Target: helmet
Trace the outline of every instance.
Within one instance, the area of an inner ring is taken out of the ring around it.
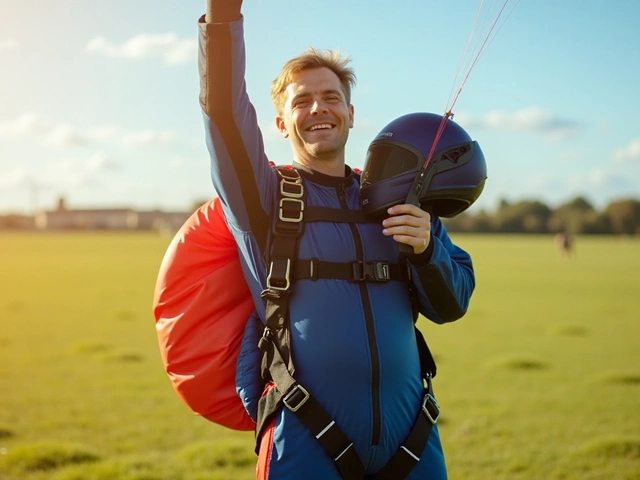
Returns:
[[[470,207],[480,197],[487,175],[487,169],[484,156],[477,142],[473,141],[462,127],[438,114],[419,112],[398,117],[382,129],[370,145],[361,179],[361,202],[363,210],[372,216],[384,216],[388,207],[405,202],[415,178],[420,172],[431,150],[438,131],[444,121],[444,128],[426,170],[427,183],[419,198],[421,208],[439,217],[453,217]]]

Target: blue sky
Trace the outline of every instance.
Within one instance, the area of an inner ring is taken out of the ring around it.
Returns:
[[[142,209],[186,210],[195,201],[213,196],[198,98],[199,84],[196,59],[196,19],[205,11],[206,1],[151,0],[0,0],[0,212],[24,212],[52,208],[61,194],[71,208],[131,206]],[[499,200],[538,199],[553,206],[582,194],[600,209],[613,199],[640,195],[640,28],[640,2],[629,0],[510,0],[507,9],[516,8],[472,71],[453,110],[456,119],[480,144],[488,161],[489,176],[484,193],[474,208],[493,209]],[[355,107],[355,124],[347,148],[347,164],[361,168],[368,144],[388,121],[413,111],[445,112],[452,89],[460,85],[456,75],[480,0],[420,0],[348,2],[335,0],[321,2],[245,0],[244,8],[248,62],[246,83],[264,133],[267,152],[276,163],[290,163],[290,145],[277,134],[268,88],[286,60],[309,47],[334,48],[351,57],[358,79],[352,100]],[[494,16],[504,1],[485,0],[484,15]]]

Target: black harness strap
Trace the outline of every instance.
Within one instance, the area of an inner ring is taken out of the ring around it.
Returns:
[[[343,479],[348,480],[363,480],[365,471],[363,466],[352,443],[326,411],[320,405],[311,394],[290,375],[275,345],[271,342],[269,350],[273,357],[270,371],[275,387],[271,388],[260,400],[259,408],[263,403],[267,409],[271,407],[277,410],[282,404],[293,413],[308,429],[316,438],[333,460]]]
[[[261,295],[265,303],[266,324],[259,346],[263,354],[261,367],[263,379],[274,382],[274,386],[259,400],[256,439],[260,438],[270,419],[283,405],[298,417],[330,455],[344,480],[363,480],[365,469],[351,442],[332,419],[305,388],[298,384],[293,376],[295,371],[292,360],[288,312],[288,302],[297,261],[297,245],[304,228],[303,218],[305,214],[304,191],[301,178],[296,170],[279,168],[280,182],[278,212],[273,224],[273,239],[270,253],[267,286]]]
[[[308,206],[305,212],[305,222],[322,222],[345,223],[378,223],[378,219],[372,219],[371,216],[366,215],[364,211],[360,210],[350,210],[327,207],[315,206]]]
[[[301,260],[297,258],[298,241],[304,230],[304,221],[321,222],[366,223],[372,221],[361,212],[320,207],[305,207],[304,188],[300,174],[294,169],[278,168],[280,180],[277,214],[273,222],[271,248],[268,260],[267,288],[261,294],[265,303],[266,323],[259,347],[263,354],[261,368],[263,380],[274,384],[259,401],[256,440],[260,439],[270,419],[283,406],[291,411],[310,431],[331,457],[344,480],[364,480],[365,469],[352,443],[331,417],[307,390],[295,380],[291,351],[288,308],[292,282],[296,280],[325,278],[344,279],[354,282],[364,281],[385,282],[395,280],[407,281],[411,279],[408,264],[390,264],[385,261],[357,262],[342,263],[321,261],[317,259]],[[373,476],[373,480],[403,480],[418,461],[427,443],[431,430],[439,415],[439,408],[432,393],[431,379],[436,373],[435,363],[421,332],[415,328],[422,372],[427,384],[422,406],[410,433],[398,452],[382,470]]]
[[[396,454],[384,468],[372,476],[372,480],[400,480],[406,478],[418,462],[427,444],[432,429],[438,419],[440,413],[439,408],[432,391],[431,378],[426,378],[427,385],[423,399],[422,407],[412,428],[407,438]]]
[[[355,261],[347,263],[322,261],[315,258],[308,260],[297,259],[292,270],[292,279],[298,280],[303,279],[309,279],[313,280],[322,279],[345,279],[352,282],[366,281],[385,282],[393,280],[406,281],[410,278],[409,270],[404,265],[396,264],[390,264],[385,261],[377,261],[365,262]]]

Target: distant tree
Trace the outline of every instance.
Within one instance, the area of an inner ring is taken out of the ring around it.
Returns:
[[[604,212],[592,211],[585,217],[585,221],[582,225],[582,230],[577,233],[590,234],[611,234],[613,231],[609,217]]]
[[[581,211],[594,211],[594,207],[588,200],[581,196],[578,196],[572,200],[560,206],[559,208],[563,208],[565,207],[572,210]]]
[[[498,211],[505,209],[507,209],[510,205],[509,201],[506,199],[502,198],[500,199],[499,200],[498,207]]]
[[[526,200],[511,204],[503,204],[494,217],[494,225],[496,231],[508,233],[547,233],[546,225],[551,214],[551,211],[547,205],[539,201],[532,201]]]
[[[576,234],[585,233],[591,228],[588,226],[596,221],[597,213],[592,205],[583,197],[577,197],[574,199],[561,205],[554,210],[548,221],[548,230],[553,233],[569,233]]]
[[[640,234],[640,201],[633,199],[622,199],[611,203],[605,208],[605,213],[608,218],[614,233],[621,234]]]
[[[484,233],[488,233],[493,230],[492,223],[492,217],[483,210],[478,211],[480,212],[474,213],[464,212],[452,218],[446,218],[442,220],[448,231],[453,232]]]

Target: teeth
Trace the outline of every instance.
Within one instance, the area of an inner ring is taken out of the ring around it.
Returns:
[[[329,129],[333,127],[329,124],[321,124],[319,125],[315,125],[310,128],[311,131],[314,131],[320,129]]]

